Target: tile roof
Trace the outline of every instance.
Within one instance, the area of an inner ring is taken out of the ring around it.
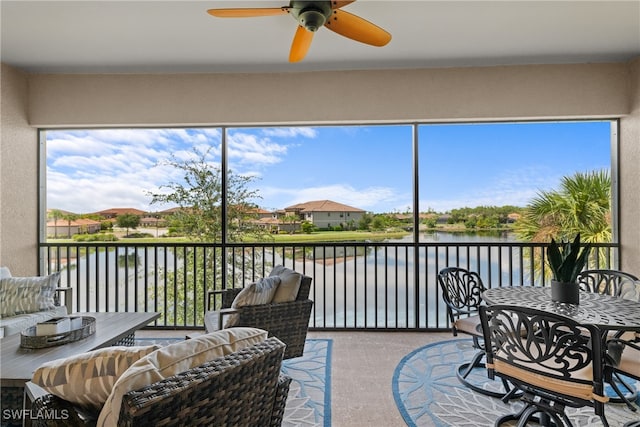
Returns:
[[[320,200],[318,201],[311,201],[290,206],[285,208],[285,211],[317,212],[365,212],[364,210],[329,200]]]

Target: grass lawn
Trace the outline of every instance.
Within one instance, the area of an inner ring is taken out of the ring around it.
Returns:
[[[387,239],[399,239],[411,233],[405,231],[383,232],[349,231],[321,231],[308,234],[303,233],[297,234],[277,234],[271,235],[273,243],[296,243],[319,242],[359,242],[368,240],[375,241],[379,241]],[[47,239],[47,243],[76,243],[79,245],[86,245],[110,243],[120,244],[175,243],[187,243],[191,241],[184,237],[158,237],[130,238],[121,237],[115,242],[76,242],[72,239]],[[245,243],[251,243],[254,241],[248,241]]]

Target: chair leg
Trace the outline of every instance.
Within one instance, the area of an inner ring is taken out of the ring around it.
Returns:
[[[524,392],[521,400],[526,404],[518,413],[505,415],[497,419],[495,423],[495,427],[499,427],[504,423],[517,421],[517,427],[523,427],[528,425],[529,421],[534,421],[542,426],[557,427],[573,427],[572,423],[565,413],[565,406],[559,403],[540,398],[536,398],[536,396],[531,393]],[[609,427],[605,420],[603,420],[604,427]]]
[[[609,401],[613,403],[625,403],[630,410],[634,412],[638,409],[631,403],[637,399],[637,391],[624,381],[618,373],[614,372],[612,376],[610,381],[608,382],[619,397],[617,398],[610,398]],[[622,384],[630,394],[626,395],[622,391],[618,386],[618,383]]]
[[[509,387],[508,383],[502,378],[503,391],[496,391],[488,390],[478,385],[471,383],[467,378],[473,371],[475,369],[486,369],[486,367],[482,360],[486,353],[483,350],[476,353],[470,362],[464,363],[457,368],[456,376],[461,383],[472,390],[484,395],[496,398],[504,399],[507,398],[507,401],[514,398],[520,397],[521,394],[517,394],[517,389]]]

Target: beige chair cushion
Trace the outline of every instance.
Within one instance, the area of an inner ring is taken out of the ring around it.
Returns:
[[[157,382],[203,364],[207,362],[261,342],[267,339],[267,331],[255,328],[231,328],[205,334],[161,348],[134,363],[118,380],[114,385],[111,393],[107,399],[98,419],[97,427],[117,427],[123,396],[129,392]]]
[[[608,401],[608,397],[596,395],[592,383],[580,383],[573,381],[554,378],[544,374],[544,367],[538,364],[530,363],[532,369],[538,370],[540,372],[532,372],[526,369],[515,366],[498,359],[495,359],[492,366],[496,372],[508,375],[514,378],[537,387],[586,400],[598,400],[604,402]],[[584,368],[571,373],[571,377],[575,379],[593,382],[593,373],[590,365]],[[528,364],[520,362],[520,364],[525,366]]]
[[[274,277],[262,278],[242,289],[234,299],[230,308],[239,308],[244,306],[259,305],[267,304],[271,303],[281,282],[280,277]],[[226,328],[232,327],[238,324],[239,318],[239,314],[232,314],[228,316],[224,326]]]
[[[455,327],[458,331],[474,336],[482,337],[483,335],[481,321],[480,316],[474,315],[467,318],[460,318],[455,321]]]
[[[296,300],[302,279],[302,274],[286,267],[280,265],[275,267],[271,272],[269,277],[273,277],[275,276],[280,277],[281,281],[274,296],[272,301],[273,303],[290,302]]]
[[[100,410],[111,393],[113,386],[120,376],[136,361],[160,348],[160,346],[153,345],[149,346],[132,347],[116,346],[99,349],[60,359],[47,362],[37,368],[32,377],[32,381],[50,393],[79,406],[95,410]]]

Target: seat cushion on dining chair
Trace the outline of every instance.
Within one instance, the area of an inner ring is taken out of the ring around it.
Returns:
[[[537,387],[588,401],[597,400],[601,402],[609,401],[606,396],[599,396],[594,392],[593,383],[593,372],[590,366],[571,372],[572,381],[568,381],[558,378],[551,378],[550,376],[535,372],[525,369],[527,364],[523,364],[523,368],[517,367],[510,363],[508,363],[496,358],[491,366],[497,371],[528,384],[533,385]],[[541,370],[540,365],[532,363],[536,370]],[[575,380],[583,380],[585,383],[576,382]],[[554,373],[551,369],[548,373]]]
[[[454,325],[457,330],[464,333],[474,336],[482,337],[483,335],[481,321],[479,315],[475,315],[465,318],[461,318],[456,320]]]
[[[636,301],[640,302],[640,280],[633,281],[626,281],[621,283],[618,297],[629,300]]]

